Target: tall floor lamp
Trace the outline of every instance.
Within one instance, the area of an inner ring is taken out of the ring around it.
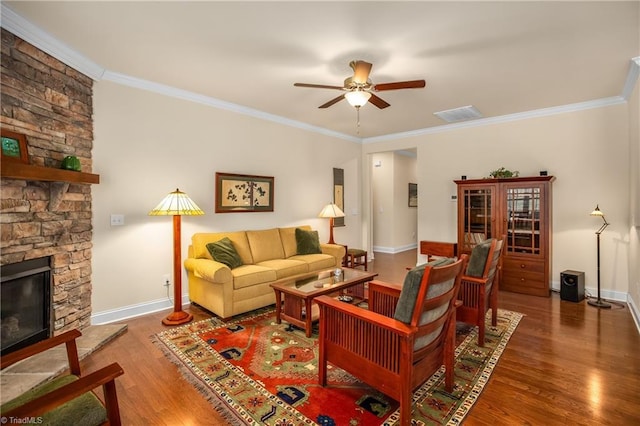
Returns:
[[[344,217],[345,215],[343,211],[334,203],[328,203],[322,210],[317,217],[325,218],[329,218],[330,220],[329,224],[330,228],[330,235],[329,239],[328,244],[335,244],[333,234],[334,222],[334,218],[339,217]]]
[[[594,211],[589,215],[594,216],[598,216],[602,217],[603,223],[601,227],[595,232],[597,236],[597,300],[588,300],[588,304],[600,308],[607,309],[611,308],[611,304],[608,303],[601,299],[600,284],[600,235],[609,224],[606,220],[603,212],[600,210],[598,204]]]
[[[177,189],[165,197],[153,210],[149,212],[149,216],[173,216],[173,234],[174,238],[173,243],[174,260],[173,264],[174,280],[174,311],[161,321],[166,325],[178,325],[189,322],[193,319],[193,315],[182,310],[182,297],[181,280],[182,276],[181,259],[181,216],[185,215],[189,216],[194,215],[204,215],[204,213],[186,194]]]

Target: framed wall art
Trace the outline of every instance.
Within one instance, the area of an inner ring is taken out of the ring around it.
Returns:
[[[344,213],[344,169],[338,168],[333,168],[334,192],[334,202]],[[334,219],[334,227],[338,227],[345,226],[345,217],[338,217]]]
[[[2,161],[7,161],[18,162],[28,164],[28,158],[26,136],[3,128],[1,130],[1,153]]]
[[[222,213],[249,212],[274,212],[274,177],[247,175],[216,172],[215,213]]]
[[[415,183],[409,183],[408,186],[408,206],[411,207],[417,207],[418,205],[418,195],[417,184]]]

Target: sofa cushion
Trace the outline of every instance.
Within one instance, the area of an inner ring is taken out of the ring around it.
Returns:
[[[246,232],[253,259],[253,263],[257,264],[266,260],[279,259],[284,259],[284,252],[279,232],[277,228],[272,228],[274,229],[251,231]]]
[[[326,254],[311,254],[307,255],[297,255],[288,259],[295,260],[300,260],[308,264],[309,272],[332,268],[336,268],[336,259],[334,256]]]
[[[488,239],[476,245],[472,250],[467,267],[466,275],[474,277],[482,277],[483,275],[488,256],[492,241],[492,239]]]
[[[231,272],[234,278],[233,283],[234,289],[244,288],[274,281],[277,279],[276,271],[270,268],[258,265],[244,265],[232,270]]]
[[[226,265],[231,269],[244,265],[232,242],[228,237],[226,237],[216,242],[208,243],[206,246],[214,260],[215,260]]]
[[[297,248],[297,255],[313,254],[317,254],[322,253],[320,246],[318,232],[316,231],[309,231],[298,228],[296,228],[295,233]]]
[[[197,233],[192,236],[192,241],[193,257],[198,258],[213,259],[206,246],[209,243],[218,241],[225,237],[229,238],[232,242],[244,265],[254,263],[245,231],[236,231],[234,232],[206,233]]]
[[[307,263],[299,260],[285,259],[274,259],[266,261],[260,262],[258,265],[266,267],[272,269],[276,272],[277,279],[285,278],[290,276],[299,274],[303,274],[309,271],[309,267]]]
[[[284,257],[287,258],[297,255],[297,244],[295,234],[295,229],[301,229],[309,232],[312,228],[308,225],[302,225],[295,227],[279,228],[279,231],[284,251]]]

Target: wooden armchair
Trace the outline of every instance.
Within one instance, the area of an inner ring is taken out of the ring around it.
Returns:
[[[466,271],[462,278],[458,298],[462,303],[456,313],[458,321],[478,326],[478,346],[484,346],[485,336],[485,315],[490,307],[492,311],[492,325],[495,326],[497,322],[497,307],[499,284],[499,275],[501,267],[504,237],[500,240],[493,238],[476,245],[472,251]]]
[[[121,425],[115,382],[115,378],[123,374],[123,370],[117,363],[113,363],[97,371],[85,376],[81,376],[76,340],[82,334],[77,330],[72,330],[1,357],[1,370],[21,360],[65,343],[70,373],[60,376],[33,389],[2,405],[0,409],[2,418],[23,418],[27,417],[40,418],[42,424],[53,425]],[[99,386],[103,387],[105,404],[91,391]]]
[[[400,402],[400,419],[402,425],[410,425],[411,418],[412,391],[423,383],[444,364],[446,368],[446,389],[451,392],[453,385],[453,369],[455,345],[455,309],[461,274],[467,261],[467,255],[458,260],[448,259],[439,260],[412,269],[407,275],[404,286],[376,281],[369,282],[369,309],[364,309],[324,296],[314,299],[320,307],[319,381],[322,386],[327,386],[327,361],[347,371],[364,382]]]

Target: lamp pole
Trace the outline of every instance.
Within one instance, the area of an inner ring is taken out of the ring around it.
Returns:
[[[597,239],[597,300],[588,300],[588,304],[592,306],[605,309],[611,309],[611,304],[601,299],[601,293],[600,270],[600,235],[609,224],[606,220],[602,211],[600,210],[598,204],[595,210],[590,214],[593,216],[598,216],[602,217],[604,224],[596,231]]]

